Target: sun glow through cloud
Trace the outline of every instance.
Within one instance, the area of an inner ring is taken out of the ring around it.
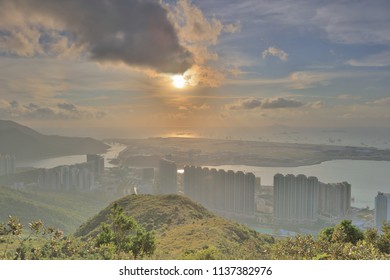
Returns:
[[[183,76],[184,75],[174,75],[172,78],[172,83],[174,87],[180,89],[185,87],[185,80]]]

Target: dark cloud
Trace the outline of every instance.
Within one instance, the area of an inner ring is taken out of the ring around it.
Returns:
[[[36,109],[32,109],[24,113],[24,117],[30,118],[33,119],[62,119],[62,117],[61,115],[57,115],[52,109],[48,108],[34,108]]]
[[[15,101],[9,102],[6,100],[0,100],[0,117],[4,118],[25,119],[53,120],[71,120],[94,119],[100,119],[105,117],[106,113],[102,111],[91,108],[80,108],[73,104],[69,103],[60,103],[55,106],[42,106],[34,103],[24,104],[20,104]]]
[[[59,103],[61,104],[57,104],[57,107],[64,110],[72,112],[76,112],[77,110],[76,106],[72,104],[66,103]]]
[[[92,59],[101,62],[120,62],[130,65],[151,68],[160,72],[168,72],[172,73],[183,72],[192,65],[192,55],[179,44],[179,40],[172,23],[168,20],[167,11],[158,1],[146,0],[82,0],[0,0],[0,9],[9,14],[18,14],[25,18],[24,29],[20,28],[20,22],[10,24],[6,22],[2,23],[6,29],[0,27],[0,31],[14,33],[19,32],[17,37],[8,38],[4,45],[12,47],[16,49],[15,45],[19,46],[17,54],[32,54],[42,52],[42,46],[47,44],[43,39],[50,40],[50,36],[54,30],[57,37],[59,32],[73,42],[84,47]],[[8,21],[12,21],[12,16],[7,16]]]
[[[241,106],[244,109],[253,109],[261,106],[262,104],[262,102],[260,100],[256,99],[249,99],[242,101]]]
[[[14,108],[18,107],[19,105],[17,101],[13,100],[14,101],[9,102],[10,106]]]
[[[232,104],[229,104],[225,107],[229,110],[250,110],[258,108],[264,109],[268,109],[291,108],[303,107],[306,104],[297,100],[284,98],[282,97],[277,98],[268,98],[264,99],[254,98],[250,98],[242,99],[237,102]]]
[[[31,104],[24,105],[24,109],[25,108],[29,110],[36,110],[40,108],[41,107],[33,103],[29,103]]]

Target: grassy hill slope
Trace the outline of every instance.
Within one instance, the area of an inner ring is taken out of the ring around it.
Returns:
[[[151,259],[200,259],[205,258],[228,259],[262,259],[267,258],[266,250],[268,245],[274,242],[273,238],[256,232],[246,227],[214,215],[200,205],[183,196],[173,195],[160,195],[156,196],[146,195],[131,195],[115,201],[123,208],[125,213],[135,218],[137,222],[149,230],[153,229],[156,233],[157,241],[157,249]],[[113,203],[81,227],[74,236],[85,238],[89,236],[95,236],[99,232],[101,223],[108,221]]]
[[[6,221],[9,215],[16,216],[25,224],[40,219],[48,226],[53,226],[62,230],[66,233],[72,233],[84,222],[113,200],[116,198],[107,194],[93,192],[89,193],[75,192],[56,192],[35,190],[33,191],[19,191],[4,187],[0,187],[0,221]]]

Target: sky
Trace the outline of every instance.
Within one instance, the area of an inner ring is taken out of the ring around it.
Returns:
[[[195,136],[239,138],[249,131],[257,139],[272,128],[333,129],[376,128],[390,132],[390,2],[386,0],[241,0],[210,0],[206,1],[186,0],[82,0],[0,0],[0,119],[12,120],[48,134],[87,136],[102,138],[119,137],[176,136],[191,137]],[[173,79],[179,79],[180,85],[173,85]]]

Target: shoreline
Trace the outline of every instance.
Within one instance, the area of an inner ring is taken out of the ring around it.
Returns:
[[[158,159],[168,155],[178,166],[191,165],[245,165],[261,167],[297,167],[314,165],[333,160],[359,160],[382,161],[390,161],[390,150],[384,150],[368,147],[337,146],[327,145],[303,144],[282,143],[249,141],[208,139],[198,138],[194,139],[182,138],[150,138],[148,139],[140,139],[116,140],[120,143],[124,144],[128,147],[118,155],[118,161],[124,165],[145,166],[158,167]]]
[[[304,164],[300,163],[293,163],[289,165],[273,164],[267,164],[257,165],[251,164],[239,163],[219,164],[221,163],[215,164],[211,163],[201,164],[203,166],[213,166],[234,165],[251,166],[256,167],[263,167],[268,168],[266,167],[275,168],[279,167],[284,168],[305,167],[310,166],[319,165],[326,162],[335,161],[351,160],[352,161],[371,161],[378,162],[382,161],[386,162],[390,162],[390,160],[388,159],[379,159],[351,158],[336,158],[334,159],[326,159],[317,161],[309,162]]]

